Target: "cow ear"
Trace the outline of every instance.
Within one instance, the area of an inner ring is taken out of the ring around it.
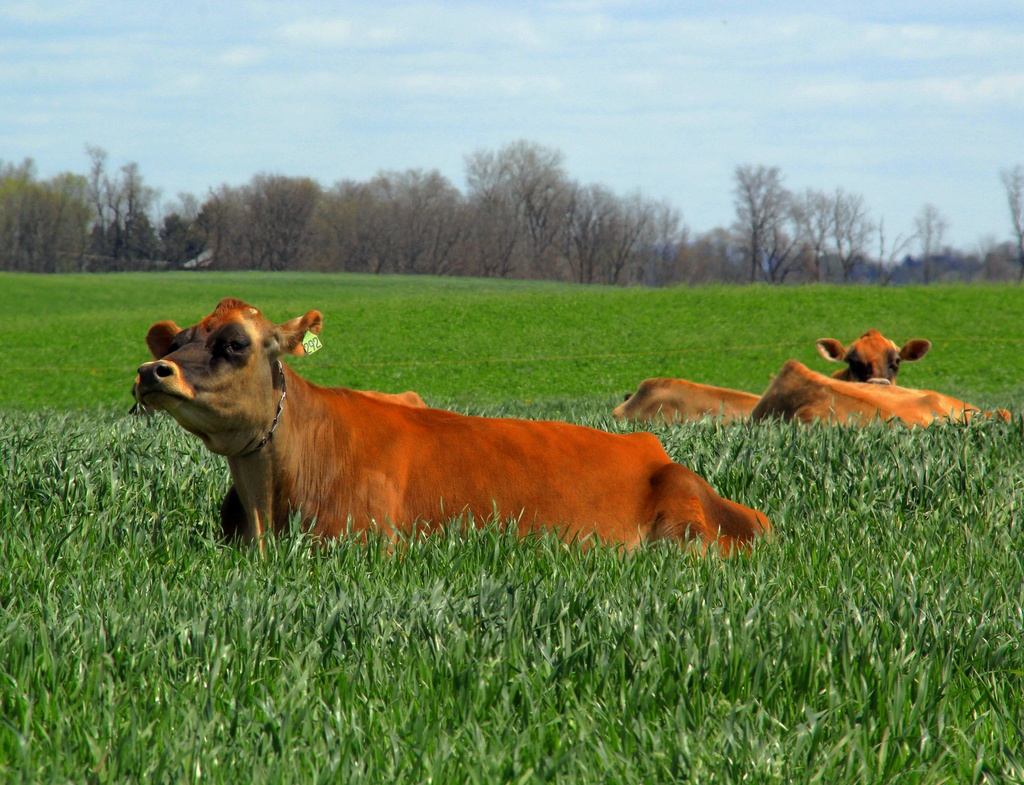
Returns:
[[[152,325],[147,334],[146,339],[146,343],[154,359],[161,359],[169,353],[171,342],[182,330],[172,321],[161,321]]]
[[[816,341],[816,347],[820,355],[825,359],[832,362],[843,362],[846,351],[842,344],[838,340],[831,338],[824,338]]]
[[[304,355],[306,351],[303,346],[303,339],[307,332],[318,335],[322,327],[322,315],[319,311],[313,310],[301,316],[276,326],[275,335],[277,345],[274,354],[279,355],[285,354]]]
[[[901,349],[899,355],[902,361],[911,362],[919,360],[930,350],[931,346],[930,341],[923,339],[913,339],[905,344]]]

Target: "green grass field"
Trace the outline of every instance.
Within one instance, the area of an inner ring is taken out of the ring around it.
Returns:
[[[290,275],[0,277],[0,699],[0,782],[695,782],[1024,782],[1024,360],[1019,352],[1024,299],[1016,288],[610,290],[509,282]],[[316,382],[389,390],[416,389],[432,403],[497,416],[558,417],[615,430],[609,409],[644,376],[668,375],[757,391],[789,356],[826,371],[812,341],[829,335],[847,342],[872,325],[895,340],[929,337],[933,352],[901,372],[901,382],[1013,409],[1014,420],[919,430],[723,426],[713,422],[654,428],[672,457],[699,472],[723,495],[767,512],[778,532],[750,555],[723,561],[664,546],[624,556],[609,548],[581,550],[544,537],[522,541],[491,527],[416,541],[398,557],[378,541],[315,547],[300,534],[271,540],[265,557],[217,544],[216,510],[229,482],[225,466],[165,416],[150,422],[125,417],[135,366],[147,359],[143,339],[150,322],[167,317],[191,325],[226,295],[244,297],[278,322],[315,307],[324,313],[323,352],[290,362]]]
[[[903,368],[901,384],[939,390],[984,405],[1024,405],[1024,294],[1016,287],[933,287],[923,288],[819,287],[781,288],[758,287],[651,290],[569,286],[544,283],[398,277],[243,273],[40,277],[0,274],[3,301],[0,316],[0,407],[92,410],[101,405],[125,405],[136,366],[149,359],[143,338],[152,322],[169,318],[186,327],[211,312],[222,296],[237,296],[255,305],[277,322],[316,309],[324,312],[323,352],[293,361],[298,371],[317,383],[391,391],[415,389],[432,402],[500,403],[544,399],[615,401],[645,377],[664,375],[760,393],[784,361],[793,357],[818,370],[830,372],[838,367],[821,359],[813,348],[816,338],[831,336],[847,344],[872,326],[899,343],[914,337],[928,337],[935,347],[921,362]]]

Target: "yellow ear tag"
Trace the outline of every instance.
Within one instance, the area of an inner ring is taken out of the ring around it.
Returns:
[[[302,341],[303,348],[306,354],[311,354],[323,348],[323,346],[318,336],[307,330]]]

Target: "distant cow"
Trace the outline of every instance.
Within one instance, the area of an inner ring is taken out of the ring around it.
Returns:
[[[400,405],[348,389],[319,387],[303,379],[278,359],[285,354],[304,354],[303,335],[321,331],[322,316],[317,310],[278,325],[269,321],[255,308],[237,299],[223,299],[213,313],[192,327],[180,329],[172,322],[156,322],[145,339],[155,360],[141,365],[135,394],[142,404],[168,411],[186,430],[200,437],[208,449],[227,458],[233,482],[220,511],[225,536],[256,542],[266,533],[285,529],[293,512],[314,535],[331,536],[374,529],[390,534],[434,530],[455,516],[470,515],[475,522],[517,520],[521,533],[543,527],[570,539],[593,536],[631,548],[646,541],[694,539],[727,553],[772,530],[762,513],[720,497],[705,480],[668,457],[657,438],[648,433],[616,434],[566,423],[473,417],[440,410]]]
[[[414,391],[408,391],[401,393],[387,393],[375,391],[361,390],[363,394],[384,401],[409,406],[416,408],[427,408],[425,403],[419,394]]]
[[[978,408],[951,397],[933,391],[909,389],[885,384],[847,382],[812,371],[797,361],[787,361],[763,395],[751,415],[752,422],[773,418],[809,423],[816,421],[856,425],[875,420],[890,420],[909,425],[928,426],[937,421],[965,422],[981,412]],[[984,415],[1009,420],[1009,413],[1003,410]]]
[[[636,392],[629,395],[613,412],[613,418],[634,421],[661,421],[668,422],[694,420],[710,417],[719,417],[726,422],[748,418],[759,400],[759,395],[671,378],[650,378],[641,382]]]
[[[846,367],[833,373],[833,377],[844,381],[884,383],[895,384],[901,362],[911,362],[919,360],[931,349],[931,343],[923,339],[911,339],[901,349],[875,329],[870,329],[846,348],[834,338],[821,338],[816,343],[817,350],[823,358],[832,362],[845,363]]]

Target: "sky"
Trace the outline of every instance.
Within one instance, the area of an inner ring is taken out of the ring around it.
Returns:
[[[910,234],[925,204],[935,205],[948,223],[944,241],[966,251],[1011,238],[1012,229],[1000,172],[1024,163],[1024,0],[818,0],[725,0],[595,0],[480,2],[315,2],[60,0],[6,0],[0,7],[0,162],[35,161],[38,177],[89,170],[87,144],[107,150],[109,171],[134,161],[146,184],[160,189],[165,208],[183,191],[204,198],[213,187],[246,184],[256,173],[311,177],[326,188],[343,179],[366,180],[383,170],[436,169],[465,192],[465,156],[523,140],[562,152],[569,178],[672,203],[694,234],[733,224],[735,169],[742,165],[779,166],[786,187],[861,194],[875,221],[883,221],[889,238]]]

